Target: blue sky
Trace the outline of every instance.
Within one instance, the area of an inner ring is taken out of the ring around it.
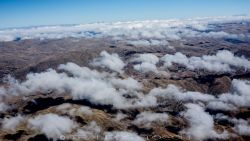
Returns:
[[[182,18],[209,16],[220,16],[239,15],[243,14],[250,15],[250,0],[0,0],[0,28],[44,25],[67,24],[89,23],[94,22],[110,22],[117,21],[146,20],[159,19]]]

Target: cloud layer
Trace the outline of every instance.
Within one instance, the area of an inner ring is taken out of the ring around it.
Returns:
[[[250,17],[246,16],[235,16],[231,17],[217,17],[197,18],[181,20],[174,19],[172,20],[164,20],[142,21],[123,22],[107,23],[103,23],[85,24],[69,26],[47,26],[24,28],[12,29],[8,29],[0,30],[0,41],[12,41],[21,39],[58,39],[67,37],[86,38],[91,38],[110,37],[116,40],[126,41],[126,42],[137,45],[168,45],[168,40],[177,40],[181,39],[185,37],[198,37],[221,38],[225,37],[230,38],[243,38],[247,35],[239,34],[232,34],[221,31],[214,30],[215,26],[213,26],[214,24],[229,23],[238,23],[246,21],[249,21]]]

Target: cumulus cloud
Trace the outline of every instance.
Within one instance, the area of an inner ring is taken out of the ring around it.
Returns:
[[[78,110],[79,113],[82,113],[90,116],[93,115],[93,112],[91,108],[86,106],[81,106]]]
[[[174,64],[172,63],[180,64],[192,70],[197,69],[205,69],[209,71],[222,72],[229,72],[233,70],[237,67],[240,68],[250,69],[250,61],[249,61],[245,58],[243,56],[241,57],[236,56],[232,53],[231,52],[226,50],[222,50],[217,52],[216,55],[204,55],[201,57],[192,57],[188,58],[187,56],[183,54],[178,52],[173,55],[167,54],[160,59],[163,61],[164,61],[164,66],[167,67],[167,68],[172,66]]]
[[[158,122],[162,123],[166,123],[168,122],[168,118],[169,118],[168,114],[164,113],[157,113],[147,112],[143,112],[137,115],[135,120],[133,121],[133,125],[134,124],[147,127],[147,128],[151,127],[152,123],[156,123]]]
[[[142,39],[144,40],[139,39],[137,40],[131,40],[127,41],[127,43],[137,46],[164,46],[169,45],[169,42],[165,40],[156,40],[150,39],[152,40],[148,40]]]
[[[2,102],[0,102],[0,112],[4,112],[9,109],[10,109],[10,106]]]
[[[214,129],[214,122],[213,117],[204,111],[203,107],[200,106],[196,104],[192,104],[190,103],[185,105],[188,108],[186,112],[183,113],[184,118],[188,121],[189,125],[190,126],[186,129],[182,131],[186,135],[191,137],[191,139],[196,140],[201,140],[217,138],[227,138],[227,133],[218,134]]]
[[[56,107],[56,110],[61,111],[67,110],[72,107],[72,104],[66,103],[64,103]]]
[[[119,88],[130,90],[140,90],[142,87],[142,85],[136,80],[130,77],[129,78],[123,79],[119,79],[115,78],[111,79],[111,83],[115,86]]]
[[[21,83],[16,80],[11,80],[10,83],[11,86],[9,90],[8,89],[9,93],[19,95],[26,95],[38,92],[42,92],[45,93],[50,91],[54,91],[58,93],[63,93],[67,91],[70,93],[74,100],[75,99],[87,99],[94,103],[101,104],[109,104],[119,106],[124,103],[124,100],[115,88],[107,81],[103,80],[99,78],[97,79],[91,78],[87,79],[83,79],[79,77],[71,77],[69,76],[65,73],[58,73],[54,70],[52,69],[48,69],[47,71],[39,73],[31,73],[27,75],[27,79]]]
[[[234,130],[240,135],[244,135],[249,136],[250,134],[250,123],[249,125],[248,121],[241,119],[232,119],[232,121],[233,121],[235,125]]]
[[[143,73],[150,72],[157,72],[157,67],[153,64],[146,62],[142,62],[142,63],[134,65],[133,67],[134,69]]]
[[[158,72],[156,65],[159,61],[159,59],[156,55],[152,54],[139,54],[139,55],[131,60],[131,61],[135,63],[140,63],[133,66],[135,70],[145,73],[148,72]]]
[[[153,64],[157,64],[159,61],[159,59],[156,55],[152,54],[139,54],[139,55],[131,60],[134,62],[147,62]]]
[[[31,73],[26,76],[26,80],[20,82],[10,77],[9,80],[9,87],[6,92],[11,95],[20,95],[22,96],[27,95],[34,94],[38,92],[44,93],[48,93],[52,91],[59,94],[67,94],[71,95],[73,99],[86,99],[95,104],[112,105],[117,108],[121,108],[130,107],[134,105],[136,99],[145,99],[142,94],[137,93],[137,91],[142,89],[142,85],[134,79],[130,77],[124,79],[116,78],[113,74],[105,73],[101,73],[95,70],[91,70],[85,67],[81,67],[75,64],[71,63],[63,64],[57,68],[68,73],[60,72],[60,73],[53,69],[48,69],[47,71],[39,73]],[[133,95],[134,99],[126,99],[125,94]]]
[[[92,63],[92,65],[97,66],[104,67],[102,68],[107,68],[111,70],[115,71],[119,73],[123,73],[123,69],[125,66],[124,62],[122,61],[118,55],[119,54],[109,54],[108,52],[104,51],[102,51],[99,58],[95,58]]]
[[[249,107],[250,100],[247,92],[249,89],[249,81],[235,80],[232,81],[232,90],[231,92],[215,96],[198,92],[184,90],[176,86],[171,84],[164,88],[153,88],[147,95],[141,92],[143,86],[136,80],[130,77],[122,79],[108,73],[101,73],[97,71],[71,63],[59,65],[58,69],[68,72],[60,72],[60,73],[53,69],[48,69],[47,71],[39,73],[31,73],[27,75],[26,80],[19,82],[13,78],[9,78],[9,88],[4,90],[7,95],[26,95],[33,94],[38,92],[47,93],[52,91],[56,93],[63,94],[67,93],[72,96],[73,99],[86,99],[95,104],[112,105],[117,108],[142,107],[150,107],[157,106],[160,99],[172,99],[184,102],[203,102],[208,109],[229,111],[230,110],[235,110],[239,107]],[[150,55],[143,55],[140,57],[134,59],[140,61],[145,61],[153,63],[157,63],[158,61],[157,57]],[[3,102],[1,106],[2,111],[7,108]],[[128,94],[131,98],[127,98]]]
[[[64,90],[63,88],[65,84],[64,85],[66,77],[68,76],[64,73],[58,73],[54,70],[52,69],[48,69],[47,71],[39,73],[29,73],[26,77],[26,81],[21,82],[21,83],[13,78],[9,77],[8,80],[10,86],[12,86],[8,89],[8,93],[12,95],[26,95],[39,91],[45,93],[51,91],[49,90],[54,90],[60,92],[64,92]]]
[[[158,105],[157,100],[157,98],[153,95],[145,94],[147,95],[145,95],[141,93],[137,93],[137,95],[138,99],[135,99],[132,106],[135,107],[153,107]]]
[[[98,78],[98,79],[101,78],[105,77],[108,74],[97,72],[99,71],[88,69],[90,68],[85,67],[81,67],[74,63],[70,62],[67,62],[69,63],[59,65],[58,69],[66,71],[69,73],[70,73],[76,77],[82,78],[83,79]]]
[[[80,114],[91,116],[93,113],[92,109],[90,107],[86,106],[74,107],[74,105],[67,103],[63,103],[65,104],[62,104],[56,107],[56,110],[59,111],[64,114],[68,114],[73,116],[76,115]]]
[[[19,115],[15,117],[6,118],[6,116],[1,123],[2,123],[2,129],[13,131],[16,131],[16,128],[24,119],[25,118],[20,115]]]
[[[128,132],[122,131],[115,131],[113,132],[106,132],[105,135],[104,141],[145,141],[144,139],[135,133]]]
[[[3,101],[7,95],[6,94],[6,89],[4,87],[0,87],[0,101]]]
[[[74,136],[78,139],[82,139],[86,140],[97,139],[99,138],[99,135],[101,131],[102,130],[100,126],[99,127],[95,121],[91,121],[90,123],[82,128],[78,129],[76,134]]]
[[[29,119],[28,122],[28,127],[32,129],[38,130],[46,135],[47,137],[52,139],[55,140],[62,138],[63,135],[71,132],[73,128],[74,128],[77,126],[72,120],[67,117],[59,116],[58,115],[49,113],[50,114],[40,115],[32,119]]]
[[[198,92],[189,91],[185,91],[174,85],[171,84],[166,87],[168,88],[155,88],[150,91],[149,94],[150,95],[162,98],[173,99],[182,101],[187,102],[203,101],[204,102],[210,101],[215,99],[215,97],[211,95],[207,94],[205,94]]]
[[[250,87],[250,82],[246,80],[240,80],[234,79],[232,82],[232,91],[231,93],[227,93],[219,95],[218,99],[221,101],[232,104],[238,107],[250,107],[250,93],[249,95]]]
[[[120,121],[125,118],[127,117],[127,115],[122,113],[117,113],[115,119],[113,120],[118,121]]]
[[[232,104],[217,100],[214,101],[209,101],[207,105],[206,106],[207,109],[215,110],[228,111],[234,111],[238,109],[233,105]]]
[[[232,128],[235,132],[237,134],[243,136],[241,135],[245,136],[248,136],[250,134],[249,130],[250,132],[249,128],[250,130],[250,125],[248,120],[233,118],[235,117],[230,117],[226,115],[220,113],[218,114],[217,114],[213,117],[217,120],[225,120],[229,122],[234,124],[234,127]],[[231,134],[231,136],[236,136],[235,134]]]

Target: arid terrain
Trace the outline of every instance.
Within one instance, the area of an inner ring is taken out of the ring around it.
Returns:
[[[115,34],[93,38],[80,37],[44,38],[16,38],[10,41],[4,40],[0,42],[0,132],[0,140],[32,141],[47,140],[54,140],[119,141],[165,141],[174,140],[178,141],[201,140],[250,141],[250,22],[232,22],[208,24],[209,28],[187,26],[181,34],[182,28],[174,33],[181,38],[170,38],[166,37],[156,38],[145,35],[130,39],[131,35],[122,35],[123,39],[114,38]],[[149,42],[135,43],[136,39]],[[148,29],[150,35],[156,33]],[[0,36],[5,35],[5,31],[0,32]],[[188,31],[191,27],[193,32]]]

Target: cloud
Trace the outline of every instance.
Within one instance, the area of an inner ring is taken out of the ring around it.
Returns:
[[[213,117],[204,111],[203,107],[200,106],[196,104],[190,104],[192,103],[186,104],[187,109],[188,108],[186,112],[183,113],[184,118],[188,121],[189,125],[189,127],[181,132],[191,137],[192,140],[202,140],[218,138],[226,139],[227,137],[227,133],[218,134],[215,130],[214,132],[214,122]]]
[[[115,131],[111,132],[106,132],[105,135],[104,141],[146,141],[141,137],[139,136],[135,133],[128,132],[122,131]]]
[[[136,95],[138,98],[137,100],[136,98],[131,106],[134,107],[153,107],[158,105],[157,100],[157,99],[154,95],[146,94],[145,95],[141,93],[136,93]]]
[[[156,55],[152,54],[139,54],[138,56],[132,59],[132,62],[145,62],[153,64],[157,64],[159,61],[159,59]]]
[[[52,91],[59,93],[69,92],[73,98],[74,99],[87,99],[94,103],[99,104],[109,104],[117,106],[122,106],[120,105],[124,103],[124,100],[119,94],[116,90],[111,84],[104,80],[99,78],[97,79],[94,78],[84,79],[77,77],[70,77],[64,73],[58,73],[54,70],[52,69],[48,69],[47,71],[39,73],[31,73],[27,75],[27,79],[21,83],[20,83],[15,80],[11,80],[10,84],[11,86],[9,90],[8,89],[9,93],[19,95],[27,95],[32,94],[38,92],[46,93]]]
[[[168,88],[154,88],[149,92],[149,96],[150,95],[158,97],[165,99],[172,99],[179,100],[185,102],[191,102],[200,101],[205,102],[210,101],[215,99],[215,97],[211,95],[207,94],[204,94],[199,92],[185,91],[174,85],[171,84],[166,87]]]
[[[3,101],[5,99],[6,95],[6,91],[4,87],[0,87],[0,101]]]
[[[116,78],[118,76],[104,72],[101,73],[95,70],[92,70],[86,67],[81,67],[73,63],[59,65],[60,73],[53,69],[48,69],[47,71],[39,73],[31,73],[26,76],[26,80],[20,82],[9,76],[9,87],[4,90],[5,95],[12,96],[19,95],[23,96],[37,93],[38,92],[46,94],[52,91],[59,94],[69,94],[72,98],[77,100],[82,99],[88,99],[92,104],[111,105],[118,109],[136,107],[153,107],[159,104],[159,99],[172,99],[184,102],[201,102],[205,104],[207,109],[220,110],[224,111],[233,110],[237,110],[238,107],[249,107],[250,100],[247,91],[250,90],[248,81],[236,80],[232,80],[232,91],[228,93],[218,95],[217,97],[209,94],[205,94],[198,92],[184,90],[176,86],[171,84],[164,88],[153,88],[147,95],[141,92],[143,85],[136,80],[130,77],[124,79]],[[145,61],[153,63],[158,63],[157,57],[150,55],[143,55],[134,59],[138,61]],[[9,107],[3,103],[1,106],[1,110],[5,110]],[[132,98],[127,98],[128,95]]]
[[[39,73],[31,73],[26,76],[26,80],[20,82],[13,78],[9,77],[9,87],[6,92],[11,95],[18,95],[22,96],[34,94],[38,92],[46,94],[52,91],[59,94],[69,94],[72,98],[77,100],[82,99],[86,99],[93,103],[93,104],[112,105],[117,108],[131,107],[136,99],[140,99],[137,90],[141,90],[142,86],[139,82],[130,77],[124,79],[116,78],[113,74],[105,73],[100,73],[95,70],[91,70],[85,67],[81,67],[75,64],[70,63],[59,65],[59,69],[67,72],[62,72],[58,73],[55,69],[48,69],[47,71]],[[127,94],[134,95],[134,99],[127,99],[123,96]]]
[[[207,109],[215,110],[230,111],[236,111],[237,109],[235,106],[229,103],[224,102],[222,101],[216,100],[214,101],[209,101],[207,105],[206,106]]]
[[[134,119],[133,124],[139,125],[140,126],[144,126],[148,128],[151,127],[152,123],[156,123],[158,122],[162,123],[166,123],[168,122],[168,118],[169,118],[168,114],[164,113],[157,113],[147,112],[143,112],[137,115],[135,121]]]
[[[13,117],[7,118],[5,117],[1,123],[2,123],[2,129],[13,131],[16,131],[16,128],[24,119],[25,118],[20,115],[15,116],[17,117]]]
[[[0,105],[0,112],[4,112],[9,109],[10,109],[10,106],[6,104],[1,102]]]
[[[115,78],[111,79],[112,86],[113,84],[115,87],[129,90],[140,90],[142,87],[142,85],[136,80],[130,77],[129,77],[125,79],[119,79]]]
[[[54,90],[60,93],[64,92],[65,90],[63,89],[65,85],[65,80],[67,79],[67,75],[64,73],[58,73],[54,70],[52,69],[48,69],[47,71],[39,73],[31,73],[27,74],[26,79],[26,80],[21,83],[13,78],[9,77],[8,80],[10,86],[12,86],[8,89],[8,93],[12,95],[28,95],[40,91],[38,92],[46,93],[52,90]]]
[[[152,54],[139,54],[139,55],[131,60],[131,61],[135,63],[140,63],[135,65],[132,67],[136,70],[144,73],[149,72],[158,72],[156,65],[159,61],[159,59],[156,55]]]
[[[111,70],[115,71],[119,73],[123,73],[123,69],[125,66],[124,62],[122,61],[118,55],[119,54],[109,54],[108,52],[104,51],[102,51],[99,58],[95,58],[92,63],[93,66],[99,66],[105,68],[107,68]]]
[[[250,123],[249,125],[248,121],[241,119],[232,119],[232,120],[235,124],[234,129],[239,135],[243,135],[246,136],[250,135]]]
[[[210,17],[202,18],[184,19],[180,20],[176,19],[168,20],[137,21],[122,22],[106,23],[102,23],[84,24],[68,26],[63,26],[59,25],[55,26],[45,26],[25,28],[8,29],[0,30],[0,41],[13,41],[19,39],[23,40],[26,39],[58,39],[70,37],[77,38],[97,38],[110,37],[114,40],[124,41],[130,43],[137,45],[149,46],[156,45],[168,45],[168,40],[179,40],[183,38],[190,37],[198,37],[221,38],[243,38],[248,35],[232,34],[221,31],[217,31],[214,25],[218,24],[229,23],[239,23],[250,20],[250,16],[233,16],[231,17]]]
[[[248,92],[250,91],[250,82],[246,80],[240,80],[234,79],[232,82],[232,91],[231,93],[227,93],[219,95],[218,99],[223,102],[232,104],[238,107],[250,107],[250,96]]]
[[[158,72],[157,69],[157,67],[153,64],[145,62],[144,62],[140,64],[138,64],[133,66],[134,69],[138,71],[143,73],[150,72]]]
[[[187,56],[183,54],[178,52],[173,55],[167,54],[160,59],[163,61],[164,61],[164,66],[167,67],[167,68],[172,66],[173,64],[174,63],[182,65],[192,70],[199,69],[197,70],[204,69],[205,69],[209,71],[220,72],[230,72],[234,70],[234,68],[241,68],[250,69],[250,61],[243,57],[234,56],[234,54],[229,51],[225,50],[224,50],[216,52],[216,55],[204,55],[201,57],[192,57],[188,58]]]
[[[5,88],[4,87],[0,87],[0,112],[4,112],[9,109],[10,109],[10,106],[5,103],[4,103],[6,99],[8,96],[6,93],[7,93]]]
[[[115,119],[114,120],[119,122],[123,119],[127,117],[127,115],[122,113],[117,113]]]
[[[90,107],[86,106],[81,106],[76,108],[75,106],[74,108],[74,105],[67,103],[63,103],[65,104],[62,104],[56,107],[56,110],[59,111],[64,114],[68,114],[73,116],[79,114],[91,116],[93,113],[92,109]]]
[[[67,62],[69,63],[59,65],[58,69],[61,70],[68,71],[66,72],[70,73],[76,77],[82,78],[82,79],[99,78],[97,79],[107,76],[107,74],[105,73],[101,73],[95,70],[92,70],[86,67],[81,67],[74,63],[70,62]]]
[[[54,140],[60,139],[63,135],[71,132],[73,128],[74,128],[77,126],[72,120],[67,117],[59,116],[58,115],[49,113],[50,114],[40,115],[38,116],[33,119],[29,119],[28,122],[28,127],[32,129],[38,130],[45,134],[48,138],[50,138]]]
[[[169,45],[169,42],[165,40],[161,39],[163,40],[156,40],[152,39],[150,40],[140,39],[136,39],[138,40],[133,40],[125,41],[129,44],[131,44],[137,46],[165,46]],[[153,36],[152,38],[154,38]]]
[[[82,113],[86,115],[90,115],[89,116],[93,115],[93,112],[91,108],[86,106],[82,106],[78,109],[78,113]]]
[[[99,138],[98,137],[100,134],[101,130],[102,130],[100,126],[99,127],[95,121],[92,121],[82,128],[78,129],[76,134],[73,136],[76,137],[77,139],[81,139],[88,140]]]

